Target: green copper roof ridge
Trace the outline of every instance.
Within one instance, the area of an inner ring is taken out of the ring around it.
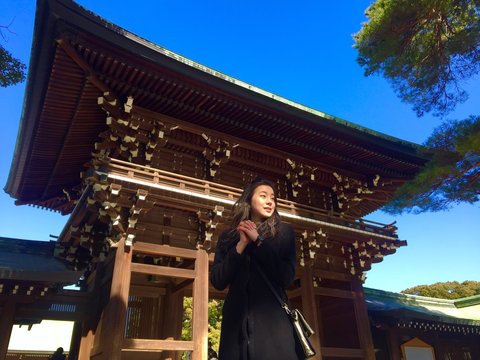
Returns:
[[[153,42],[147,39],[121,27],[109,21],[95,13],[76,3],[75,4],[96,18],[111,30],[116,32],[135,42],[143,45],[161,54],[186,65],[223,80],[243,88],[271,99],[329,121],[352,128],[364,133],[368,134],[394,142],[409,146],[415,149],[420,149],[425,148],[421,145],[395,137],[351,122],[288,99],[240,80],[190,59]]]
[[[480,294],[476,294],[478,295],[475,295],[454,300],[454,305],[458,308],[462,308],[471,306],[480,305]]]
[[[370,294],[374,295],[376,294],[398,299],[406,300],[411,303],[419,303],[424,302],[435,303],[439,305],[446,305],[450,306],[455,305],[455,302],[469,298],[455,299],[450,299],[436,298],[418,295],[408,294],[404,294],[399,292],[395,292],[377,289],[367,288],[365,286],[364,290],[366,294],[370,293]]]
[[[476,305],[480,303],[480,295],[476,295],[474,296],[455,300],[435,298],[409,294],[405,294],[382,290],[369,288],[364,287],[364,293],[368,299],[368,295],[375,296],[382,296],[382,297],[400,301],[405,305],[414,306],[421,308],[425,308],[431,311],[435,311],[427,307],[429,305],[435,305],[436,307],[447,308],[451,309]],[[444,314],[433,314],[431,315],[443,321],[455,321],[456,324],[475,326],[480,326],[480,320],[461,317],[450,314],[442,313]],[[461,303],[465,300],[464,306],[457,306],[458,301]]]
[[[375,295],[380,295],[384,297],[388,297],[403,300],[410,304],[414,304],[429,303],[447,307],[451,307],[462,308],[470,306],[479,305],[480,303],[480,294],[462,298],[456,299],[448,299],[436,298],[424,296],[409,294],[398,293],[394,292],[364,287],[364,291],[367,296],[368,294]]]

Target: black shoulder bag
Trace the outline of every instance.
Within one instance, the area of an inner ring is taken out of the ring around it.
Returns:
[[[315,350],[311,344],[309,338],[314,332],[310,325],[307,322],[304,317],[298,309],[290,309],[288,305],[284,302],[275,289],[263,271],[258,264],[255,264],[257,269],[275,297],[278,301],[285,312],[291,321],[296,334],[298,340],[303,350],[305,357],[308,358],[312,357],[316,354]]]

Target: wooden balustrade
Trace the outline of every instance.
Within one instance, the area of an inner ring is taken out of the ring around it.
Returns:
[[[205,199],[214,202],[219,202],[231,206],[241,193],[240,189],[171,172],[131,163],[116,159],[108,159],[108,178],[134,182],[148,186],[157,187],[161,189]],[[291,218],[301,221],[315,223],[315,226],[324,226],[366,235],[370,234],[389,240],[397,240],[395,233],[396,228],[391,224],[384,224],[364,219],[359,220],[351,216],[343,215],[284,199],[278,199],[278,209],[287,220]]]

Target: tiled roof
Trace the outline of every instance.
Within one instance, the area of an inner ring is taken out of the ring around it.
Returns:
[[[374,177],[378,175],[395,184],[410,180],[424,165],[428,158],[418,153],[418,146],[359,126],[298,104],[247,84],[189,60],[137,36],[100,18],[69,0],[40,0],[37,4],[37,14],[24,109],[17,145],[8,181],[5,190],[21,204],[35,204],[67,213],[73,209],[65,194],[79,186],[79,174],[90,159],[99,135],[107,129],[105,112],[98,106],[97,100],[107,92],[111,97],[124,101],[129,96],[134,100],[134,106],[184,122],[205,131],[219,131],[224,135],[284,152],[301,160],[313,168],[324,166],[333,171],[345,172],[353,177]],[[175,140],[187,146],[182,128],[171,132],[169,146],[175,151]],[[369,213],[379,206],[366,201],[361,213]]]
[[[55,242],[36,241],[7,238],[0,238],[0,282],[10,281],[29,282],[29,283],[38,282],[49,284],[67,285],[77,282],[82,273],[68,270],[65,264],[54,256]]]
[[[429,320],[453,324],[471,325],[480,327],[480,294],[472,297],[455,300],[440,299],[413,295],[403,294],[367,288],[365,288],[365,297],[369,312],[387,314],[393,317],[406,319],[407,318],[414,319]]]

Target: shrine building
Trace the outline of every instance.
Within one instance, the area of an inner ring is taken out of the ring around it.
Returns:
[[[25,277],[2,280],[3,294],[10,294],[8,303],[2,299],[2,329],[8,329],[22,314],[47,318],[46,302],[65,305],[56,310],[56,317],[76,322],[71,351],[80,360],[155,359],[180,359],[183,352],[195,360],[207,360],[208,301],[226,296],[209,285],[209,275],[218,236],[228,225],[230,210],[245,184],[260,175],[276,183],[280,216],[295,228],[297,247],[297,276],[288,293],[292,305],[299,307],[316,330],[312,340],[317,352],[315,359],[375,359],[375,350],[362,283],[369,269],[407,243],[396,235],[396,226],[362,219],[383,206],[400,186],[414,177],[429,160],[418,153],[418,145],[370,130],[296,103],[199,64],[118,27],[69,0],[38,0],[31,58],[22,117],[15,152],[5,190],[21,205],[35,206],[68,215],[68,220],[55,245],[55,257],[65,265],[68,276],[57,273],[58,281]],[[192,339],[181,339],[184,297],[193,297]],[[58,286],[75,274],[81,277],[81,292],[58,292]],[[7,338],[0,341],[0,356],[6,353]]]

